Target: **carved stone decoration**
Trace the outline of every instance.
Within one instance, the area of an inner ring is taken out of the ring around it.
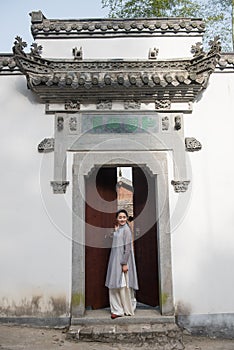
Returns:
[[[192,54],[193,52],[193,57],[205,56],[205,51],[204,53],[203,47],[201,42],[198,42],[194,45],[192,45],[191,52]]]
[[[38,146],[38,152],[42,153],[46,153],[54,151],[54,142],[55,142],[54,138],[46,138],[42,140]]]
[[[58,131],[62,131],[64,126],[64,118],[62,117],[58,117],[57,120],[57,129]]]
[[[209,73],[209,74],[213,72],[220,58],[221,54],[220,55],[221,49],[221,44],[219,40],[219,36],[216,36],[213,40],[209,41],[210,49],[207,53],[204,54],[200,44],[198,42],[194,47],[193,45],[192,50],[194,53],[194,57],[191,61],[191,63],[190,67],[188,67],[189,72],[195,72],[198,78],[194,80],[198,81],[199,83],[199,75],[205,71]],[[202,86],[206,87],[207,82],[202,84],[204,85]]]
[[[101,100],[103,101],[99,101],[96,106],[97,109],[106,110],[111,110],[112,108],[112,101],[108,100]]]
[[[70,131],[77,131],[77,118],[75,117],[71,117],[69,121],[69,125]]]
[[[215,36],[214,39],[209,41],[210,48],[209,55],[214,55],[212,54],[219,52],[220,54],[221,50],[221,45],[220,38],[219,36]]]
[[[21,37],[17,36],[16,37],[14,43],[14,45],[12,49],[13,49],[13,53],[16,54],[22,55],[25,56],[27,55],[24,53],[24,48],[28,47],[27,46],[27,43],[24,41],[23,41]]]
[[[200,142],[196,139],[192,137],[190,138],[185,138],[185,141],[186,151],[191,152],[198,151],[202,149],[202,146]]]
[[[66,193],[66,189],[69,184],[69,181],[51,181],[51,185],[53,188],[53,193],[56,194],[62,194]]]
[[[82,60],[83,58],[83,51],[81,46],[79,49],[76,47],[72,49],[72,53],[74,57],[75,60]]]
[[[169,110],[171,107],[171,101],[169,100],[156,100],[155,103],[155,109],[162,109]]]
[[[166,116],[162,118],[162,131],[167,131],[169,128],[169,118]]]
[[[181,117],[180,116],[176,116],[175,119],[175,130],[180,130],[182,125],[181,124]]]
[[[159,49],[158,49],[154,47],[153,49],[151,48],[150,47],[148,58],[151,59],[157,59],[158,53],[159,53]]]
[[[171,183],[174,187],[175,192],[177,193],[186,192],[188,188],[188,186],[190,182],[189,179],[187,182],[186,180],[182,181],[178,181],[172,180]]]
[[[30,55],[33,57],[41,57],[43,47],[42,46],[37,44],[38,43],[35,43],[31,44],[31,50]]]
[[[37,11],[34,11],[30,13],[30,15],[32,19],[31,18],[32,22],[33,23],[41,23],[45,17],[41,11],[41,10]]]
[[[139,101],[131,100],[127,100],[129,101],[125,101],[124,104],[124,108],[127,109],[140,109],[141,105],[141,102]]]
[[[79,110],[80,108],[80,102],[78,101],[66,101],[64,105],[65,110]]]

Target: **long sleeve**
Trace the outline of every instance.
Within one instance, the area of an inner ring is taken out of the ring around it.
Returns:
[[[128,262],[131,250],[132,238],[131,231],[129,227],[128,227],[124,229],[124,246],[123,253],[121,261],[120,260],[121,265],[126,265]]]
[[[105,286],[109,288],[121,288],[122,284],[122,265],[128,265],[129,287],[130,287],[136,290],[138,289],[138,285],[136,268],[133,250],[132,239],[132,234],[130,229],[128,225],[119,228],[116,232],[115,230],[113,238],[112,248],[109,260],[106,278]]]

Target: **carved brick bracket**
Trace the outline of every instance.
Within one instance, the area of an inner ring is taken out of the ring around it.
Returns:
[[[171,183],[174,187],[175,192],[177,193],[186,192],[188,188],[188,186],[190,182],[188,179],[188,181],[184,180],[182,181],[178,181],[172,180]]]
[[[38,146],[38,152],[40,153],[44,153],[53,152],[54,150],[54,145],[55,141],[54,138],[46,138],[42,140]]]
[[[69,181],[51,181],[51,185],[53,188],[53,193],[56,194],[65,194],[66,192],[67,186],[69,185]]]
[[[202,149],[202,146],[200,142],[196,139],[192,137],[187,137],[189,138],[185,138],[185,141],[186,151],[191,152],[193,152],[198,151]]]

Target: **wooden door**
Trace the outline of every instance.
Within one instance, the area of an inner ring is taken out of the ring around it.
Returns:
[[[155,187],[155,178],[150,176],[147,172],[138,167],[133,167],[133,182],[134,194],[133,198],[134,212],[134,227],[135,243],[134,241],[136,263],[139,283],[139,290],[136,296],[138,302],[155,307],[159,305],[159,294],[158,271],[158,260],[157,237],[156,210]]]
[[[108,290],[105,286],[105,281],[111,245],[111,231],[113,230],[115,219],[115,214],[117,210],[116,186],[117,180],[117,172],[116,168],[98,168],[86,180],[86,228],[85,267],[85,304],[87,308],[97,309],[109,306]]]

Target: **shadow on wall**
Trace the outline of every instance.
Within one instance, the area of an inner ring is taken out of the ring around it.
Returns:
[[[36,94],[32,93],[32,91],[28,89],[27,84],[27,82],[24,76],[19,76],[17,80],[15,82],[15,90],[21,95],[27,98],[30,103],[33,104],[42,104],[42,103],[39,98]]]

